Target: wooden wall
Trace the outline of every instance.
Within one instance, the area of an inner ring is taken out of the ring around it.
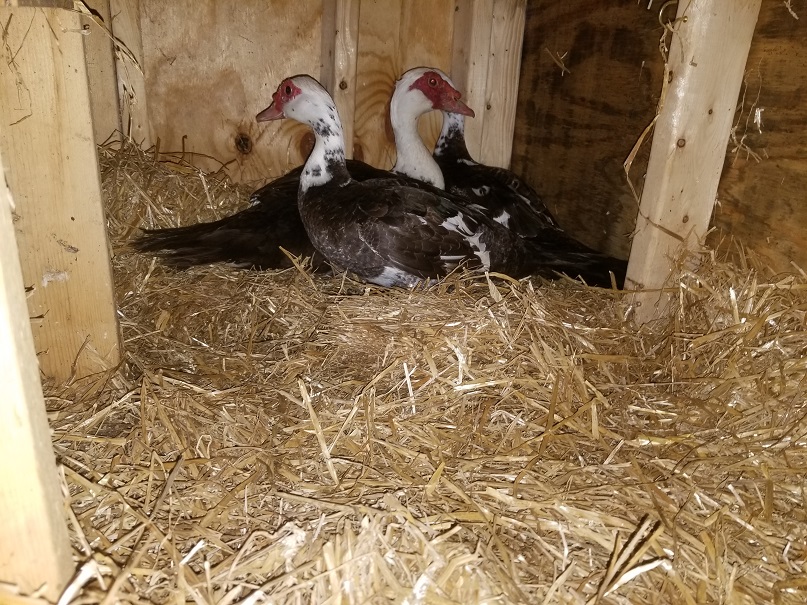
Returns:
[[[799,19],[793,17],[781,1],[763,0],[758,23],[747,63],[744,89],[741,93],[736,118],[736,142],[730,142],[720,186],[714,216],[715,231],[711,240],[713,244],[728,234],[760,254],[774,271],[792,270],[791,260],[807,271],[807,118],[807,1],[793,2],[792,7]],[[760,110],[761,124],[755,124],[756,109]]]
[[[453,32],[454,2],[447,0],[361,0],[360,5],[360,19],[358,45],[356,109],[356,126],[353,156],[383,168],[391,168],[395,160],[394,142],[388,114],[390,97],[396,80],[405,70],[419,66],[434,66],[450,74]],[[441,120],[440,113],[433,112],[421,118],[421,134],[427,143],[433,145],[439,135]]]
[[[661,86],[662,62],[658,48],[662,30],[658,18],[659,2],[647,11],[647,3],[593,3],[582,0],[565,1],[533,0],[528,5],[514,143],[512,167],[538,190],[563,227],[590,246],[622,258],[628,256],[638,206],[626,180],[622,165],[642,131],[654,117]],[[748,149],[729,144],[713,222],[712,245],[728,234],[761,255],[775,271],[791,269],[790,260],[807,268],[807,152],[803,132],[807,114],[807,3],[791,3],[800,19],[793,18],[782,1],[764,0],[747,64],[745,97],[738,100],[736,136]],[[650,148],[649,137],[633,164],[631,176],[639,194]],[[761,109],[761,134],[754,122],[755,109]],[[564,71],[551,57],[563,55]],[[675,15],[674,5],[664,12],[667,19]]]
[[[271,102],[271,94],[283,77],[304,72],[322,78],[325,59],[322,44],[323,10],[333,10],[330,0],[241,1],[236,11],[228,4],[211,0],[90,0],[89,4],[102,15],[111,10],[111,27],[142,64],[142,76],[118,53],[119,72],[124,72],[119,92],[125,114],[128,108],[127,89],[138,89],[138,78],[142,79],[142,98],[131,113],[146,112],[130,127],[124,114],[122,128],[147,146],[158,143],[161,153],[186,151],[186,158],[205,170],[216,170],[224,164],[231,177],[239,181],[257,181],[278,175],[303,162],[313,142],[306,128],[290,121],[257,125],[253,116]],[[430,65],[451,72],[455,0],[354,0],[359,18],[357,32],[346,33],[358,50],[356,58],[354,154],[382,167],[391,167],[394,160],[394,145],[388,117],[389,98],[398,75],[413,66]],[[430,145],[436,140],[441,123],[438,113],[423,117],[420,131]],[[102,86],[103,61],[90,61],[99,64],[98,86]],[[513,0],[495,0],[496,4],[514,4]],[[96,140],[104,140],[109,133],[97,133]]]
[[[254,116],[271,102],[271,95],[283,77],[303,73],[319,74],[322,2],[317,0],[274,0],[270,2],[239,2],[237,6],[215,0],[140,0],[140,19],[148,116],[153,142],[159,138],[161,151],[185,151],[200,153],[192,162],[208,170],[216,170],[225,161],[231,175],[238,180],[253,180],[281,174],[287,165],[298,165],[305,152],[301,148],[307,129],[290,121],[259,126]],[[260,152],[278,144],[287,148],[285,153]]]
[[[536,188],[563,227],[585,244],[618,257],[627,258],[638,205],[626,181],[622,164],[642,130],[653,119],[661,86],[662,62],[659,56],[658,43],[662,30],[655,11],[648,11],[634,2],[616,3],[593,3],[586,0],[534,0],[528,3],[513,153],[512,168]],[[648,139],[632,170],[633,179],[639,182],[645,170],[650,147]]]
[[[289,122],[256,125],[254,115],[270,103],[272,92],[283,77],[305,72],[319,78],[334,93],[353,155],[379,167],[392,167],[395,155],[388,115],[389,98],[399,74],[415,66],[435,66],[451,74],[478,114],[467,126],[469,148],[480,158],[499,165],[509,164],[526,0],[242,0],[236,7],[211,0],[88,0],[88,5],[102,17],[114,36],[124,44],[110,57],[103,30],[91,26],[87,49],[93,98],[105,97],[92,108],[100,114],[96,142],[105,140],[115,124],[145,148],[157,144],[161,153],[185,152],[185,159],[208,171],[224,167],[235,181],[264,181],[303,162],[314,140],[305,127]],[[420,132],[429,146],[436,140],[442,122],[438,113],[421,117]],[[117,71],[117,107],[107,103],[110,70]]]

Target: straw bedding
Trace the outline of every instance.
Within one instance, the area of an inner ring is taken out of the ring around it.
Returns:
[[[695,272],[681,265],[669,317],[638,329],[630,322],[631,294],[586,287],[576,282],[515,281],[460,273],[429,289],[406,291],[369,287],[344,276],[311,276],[302,268],[279,272],[256,272],[209,266],[178,273],[125,248],[138,227],[184,224],[221,217],[246,203],[246,191],[178,162],[158,162],[130,145],[100,150],[126,359],[115,371],[45,388],[55,447],[63,474],[78,573],[64,600],[76,603],[634,603],[807,603],[807,400],[807,280],[801,273],[773,276],[747,253],[731,262],[705,251]]]

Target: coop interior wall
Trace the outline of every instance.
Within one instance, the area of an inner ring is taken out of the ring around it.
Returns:
[[[622,164],[657,111],[664,63],[658,45],[663,31],[657,6],[604,4],[593,7],[583,0],[560,3],[538,0],[527,3],[520,74],[499,74],[492,69],[483,83],[467,80],[465,94],[483,122],[483,112],[515,110],[512,167],[538,190],[563,227],[590,247],[627,259],[650,148],[650,136],[638,150],[630,171],[633,192]],[[323,3],[315,0],[246,1],[234,12],[213,1],[94,0],[100,14],[108,13],[125,37],[139,24],[139,50],[143,69],[140,98],[130,108],[129,89],[137,91],[139,74],[118,57],[118,94],[124,100],[122,129],[136,130],[145,144],[158,144],[161,152],[184,152],[196,165],[208,170],[224,168],[235,181],[257,182],[271,178],[304,161],[313,141],[303,126],[288,122],[257,125],[253,116],[269,102],[272,90],[282,77],[294,73],[321,74],[325,59],[321,42]],[[807,84],[807,46],[802,23],[780,3],[765,1],[763,5],[750,54],[713,220],[712,246],[730,236],[759,254],[776,271],[807,265],[807,207],[799,201],[807,182],[807,150],[799,144],[798,127],[807,117],[800,97]],[[457,49],[472,46],[485,32],[455,31],[458,2],[451,0],[358,1],[353,156],[387,168],[394,162],[394,147],[388,116],[388,99],[396,77],[407,68],[426,64],[457,72]],[[109,110],[95,111],[95,105],[110,105],[110,71],[97,57],[110,52],[108,37],[87,36],[97,48],[88,51],[97,141],[107,138],[116,125]],[[510,2],[468,2],[471,12],[490,13],[494,29],[520,22],[494,12]],[[483,155],[500,134],[494,125],[468,142],[476,155]],[[518,99],[490,104],[503,78],[518,81]],[[423,117],[420,131],[429,145],[436,139],[441,118],[435,113]],[[515,51],[506,46],[483,48],[489,54]],[[133,82],[125,91],[119,82],[129,77]],[[666,7],[667,18],[674,16],[674,7]]]
[[[626,259],[629,253],[639,203],[626,178],[623,164],[645,128],[651,123],[659,101],[664,66],[658,43],[664,31],[659,20],[659,2],[647,10],[646,3],[592,3],[580,0],[561,3],[537,0],[528,3],[514,141],[512,167],[543,194],[544,200],[564,228],[589,246]],[[752,43],[718,194],[709,243],[714,246],[730,237],[759,254],[774,271],[792,270],[791,260],[802,267],[807,266],[807,206],[803,202],[803,192],[807,186],[807,150],[799,133],[807,119],[807,105],[799,101],[807,88],[807,44],[803,13],[797,20],[784,3],[764,0]],[[635,157],[629,176],[640,195],[650,149],[649,136]],[[665,19],[675,17],[675,6],[665,8]]]

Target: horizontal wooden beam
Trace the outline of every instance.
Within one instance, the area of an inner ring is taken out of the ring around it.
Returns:
[[[635,230],[628,269],[626,287],[641,290],[636,296],[636,321],[643,323],[663,313],[670,298],[660,291],[668,282],[676,258],[684,248],[697,248],[703,241],[708,231],[746,62],[762,0],[692,0],[679,3],[670,46],[666,77],[668,88],[656,122],[650,157]]]

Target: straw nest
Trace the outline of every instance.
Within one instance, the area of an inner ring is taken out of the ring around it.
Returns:
[[[669,317],[637,330],[629,321],[631,294],[586,287],[576,282],[513,281],[462,274],[420,291],[383,290],[344,277],[309,276],[305,271],[257,272],[210,266],[178,273],[125,248],[137,227],[185,224],[226,215],[246,203],[246,192],[177,161],[159,163],[132,146],[100,149],[114,259],[115,283],[127,358],[117,370],[45,389],[69,510],[77,573],[63,601],[224,604],[279,603],[807,603],[807,396],[807,279],[801,274],[772,276],[746,255],[733,264],[704,252],[697,272],[681,268]]]

